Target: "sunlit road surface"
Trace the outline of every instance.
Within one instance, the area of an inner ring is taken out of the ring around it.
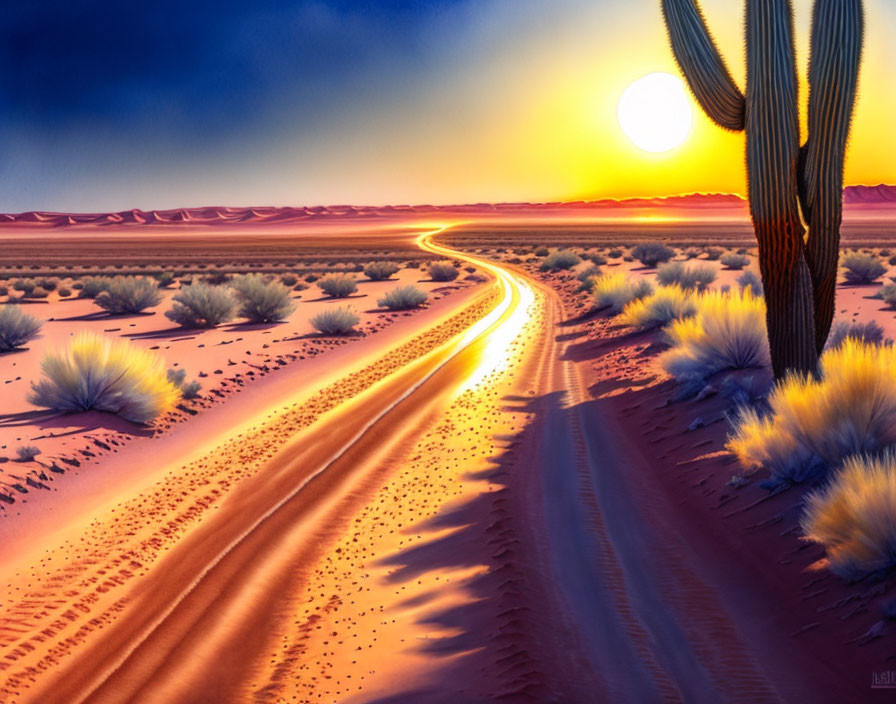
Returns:
[[[200,515],[170,547],[157,552],[152,563],[142,565],[91,597],[92,584],[109,582],[90,573],[108,574],[100,545],[91,562],[61,568],[40,584],[44,563],[30,571],[30,602],[54,603],[50,610],[24,609],[27,616],[4,623],[4,701],[61,702],[130,702],[245,701],[241,693],[258,669],[256,659],[280,627],[280,605],[302,577],[300,568],[320,553],[322,546],[318,528],[339,508],[364,499],[360,488],[370,483],[388,459],[420,433],[421,419],[433,419],[463,393],[509,363],[511,346],[524,334],[538,299],[527,281],[500,266],[432,242],[445,226],[421,234],[417,242],[423,250],[477,266],[494,276],[498,303],[476,322],[440,346],[406,364],[325,413],[316,422],[284,441],[277,436],[277,419],[259,419],[259,427],[222,440],[222,447],[210,453],[207,461],[226,475],[242,464],[253,447],[271,450],[259,470]],[[137,530],[116,535],[115,554],[128,555],[148,529],[144,524]],[[109,522],[103,539],[128,522],[127,503],[115,516],[97,517],[99,527]],[[67,607],[71,622],[49,624]]]

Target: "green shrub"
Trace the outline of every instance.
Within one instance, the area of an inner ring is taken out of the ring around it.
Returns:
[[[83,279],[80,292],[80,297],[84,298],[93,299],[100,293],[105,290],[108,285],[110,279],[107,277],[98,277],[94,276]]]
[[[334,298],[345,298],[351,295],[357,291],[357,284],[354,278],[346,275],[329,275],[319,281],[317,285],[325,295]]]
[[[416,308],[422,305],[426,300],[429,294],[412,285],[405,285],[391,290],[378,300],[378,306],[392,310],[402,310]]]
[[[230,284],[236,292],[240,303],[238,315],[256,323],[267,323],[280,321],[286,319],[295,309],[297,305],[291,300],[289,290],[284,284],[274,281],[267,282],[264,277],[259,274],[250,274],[236,277]]]
[[[162,299],[162,294],[159,290],[157,281],[152,278],[128,276],[117,276],[107,281],[105,289],[99,292],[94,299],[96,305],[114,315],[139,313],[148,308],[159,304]]]
[[[553,252],[545,258],[540,267],[542,271],[557,270],[568,270],[578,265],[582,260],[576,253],[570,250],[559,250]]]
[[[399,267],[395,263],[385,261],[373,262],[366,265],[363,270],[365,275],[369,279],[373,281],[382,281],[390,278],[399,271]]]
[[[44,322],[23,312],[18,305],[0,305],[0,352],[7,352],[20,347],[36,337]]]
[[[427,269],[427,273],[432,281],[441,282],[446,282],[454,280],[458,277],[458,272],[456,267],[450,262],[436,262],[429,265]]]
[[[185,328],[211,328],[233,319],[236,306],[236,302],[229,288],[197,282],[181,289],[172,299],[172,308],[165,312],[165,316],[177,324]]]
[[[346,307],[324,311],[312,317],[310,321],[313,327],[324,335],[344,335],[353,331],[355,326],[360,322],[359,316],[353,312],[350,308]]]

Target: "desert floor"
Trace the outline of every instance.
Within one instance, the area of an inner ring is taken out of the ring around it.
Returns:
[[[542,273],[530,251],[544,242],[602,248],[614,240],[608,229],[588,243],[580,227],[530,226],[515,240],[511,226],[433,226],[394,230],[403,258],[457,259],[474,271],[450,285],[426,283],[415,268],[398,274],[435,294],[429,307],[411,314],[386,314],[371,304],[386,284],[361,283],[362,334],[345,342],[313,336],[307,322],[311,312],[329,304],[306,289],[291,320],[271,329],[234,325],[196,335],[174,332],[160,314],[117,320],[97,316],[87,300],[50,301],[44,335],[25,352],[0,357],[6,399],[0,433],[4,453],[25,442],[43,449],[34,463],[3,462],[4,490],[13,498],[0,517],[0,700],[7,702],[435,702],[872,701],[871,674],[892,667],[892,636],[880,610],[892,597],[891,581],[849,584],[813,567],[821,555],[798,537],[799,492],[771,494],[755,481],[728,485],[737,468],[724,449],[726,404],[720,394],[673,404],[674,388],[656,364],[658,333],[634,334],[591,310],[574,272]],[[158,349],[204,382],[205,397],[147,430],[91,413],[51,418],[28,411],[26,384],[37,375],[41,350],[88,324]],[[840,316],[877,320],[896,337],[896,317],[867,288],[840,286]],[[727,247],[750,246],[739,227],[718,237]],[[645,278],[653,273],[621,259],[611,266]],[[721,271],[716,286],[733,282],[739,272]],[[325,245],[338,252],[335,235]]]

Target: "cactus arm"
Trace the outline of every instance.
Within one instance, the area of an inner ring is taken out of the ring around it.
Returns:
[[[701,11],[695,0],[662,0],[662,9],[674,56],[695,97],[709,117],[723,128],[737,131],[745,129],[745,98],[734,82],[710,34]]]
[[[800,175],[804,217],[809,226],[807,257],[812,274],[816,303],[816,342],[818,353],[822,351],[833,320],[842,213],[843,170],[845,153],[857,90],[863,39],[864,17],[862,0],[816,0],[813,10],[809,75],[809,135],[803,151]]]
[[[792,6],[789,0],[747,0],[747,65],[746,126],[748,177],[750,208],[759,247],[759,262],[766,293],[768,333],[775,376],[780,379],[788,370],[810,374],[815,373],[817,365],[812,282],[804,251],[804,227],[800,215],[797,170],[800,149],[799,136],[798,91],[793,40]]]

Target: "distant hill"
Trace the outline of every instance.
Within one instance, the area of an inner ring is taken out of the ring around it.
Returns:
[[[510,215],[521,217],[538,214],[557,216],[565,214],[585,212],[596,214],[600,212],[675,209],[710,211],[714,209],[745,210],[746,202],[743,197],[732,194],[697,193],[668,197],[541,203],[486,203],[446,206],[419,205],[373,206],[356,206],[346,205],[303,207],[208,207],[145,211],[138,209],[109,213],[66,213],[35,211],[13,214],[0,214],[0,230],[13,228],[21,230],[56,228],[191,226],[276,226],[308,221],[327,221],[339,219],[402,220],[423,215],[487,216]],[[848,210],[896,207],[896,185],[859,186],[844,188],[844,201]]]

